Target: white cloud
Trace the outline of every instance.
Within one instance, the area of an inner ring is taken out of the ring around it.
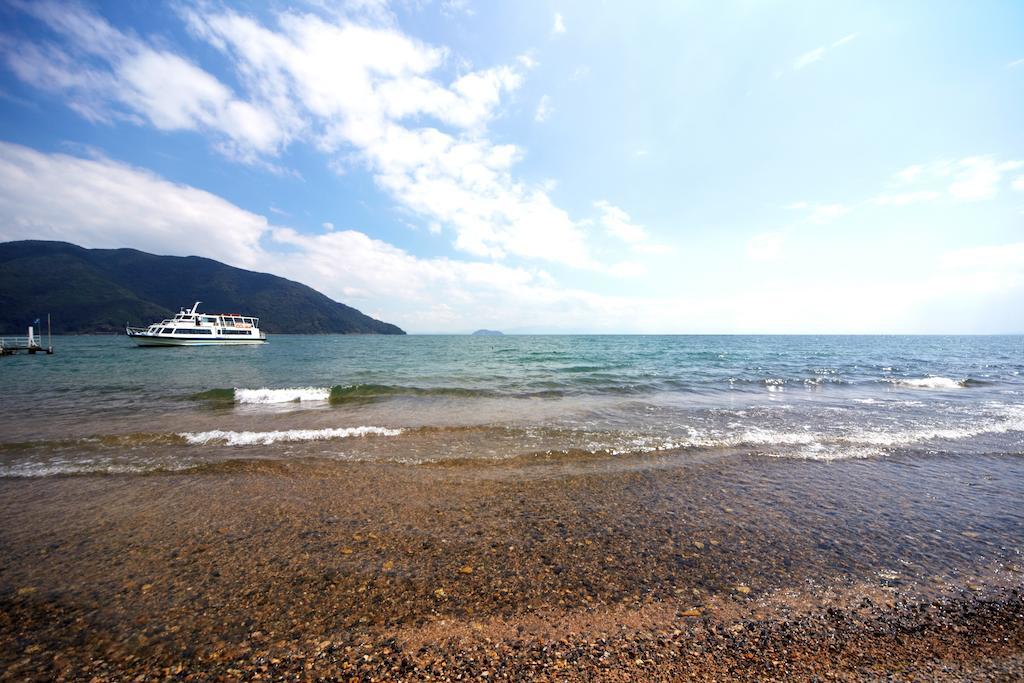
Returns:
[[[631,244],[640,243],[647,239],[646,230],[641,226],[633,224],[628,213],[604,200],[593,203],[601,212],[600,223],[608,234]]]
[[[894,174],[894,178],[901,183],[913,183],[920,177],[925,168],[925,166],[921,164],[916,164],[907,167]]]
[[[323,221],[322,226],[326,231],[333,231],[335,227],[333,223],[331,222],[324,222]]]
[[[1003,186],[1005,177],[1024,167],[1024,160],[1001,160],[992,155],[977,155],[956,160],[942,160],[908,166],[895,174],[891,186],[898,191],[882,193],[870,201],[877,205],[902,206],[916,203],[936,200],[944,196],[957,201],[972,202],[995,199]],[[1009,183],[1015,189],[1024,189],[1024,177],[1018,177]]]
[[[1024,166],[1024,162],[1017,161],[997,162],[992,156],[976,156],[963,159],[956,165],[954,180],[948,187],[949,194],[956,199],[967,201],[976,201],[994,198],[998,194],[1000,181],[1004,173],[1016,170]]]
[[[476,12],[471,6],[469,0],[442,0],[441,5],[441,10],[444,15],[455,15],[462,14],[466,16],[473,16]]]
[[[787,204],[783,208],[806,212],[809,221],[821,225],[831,222],[854,210],[870,205],[881,207],[901,207],[935,201],[945,197],[959,201],[970,202],[993,199],[998,195],[1006,175],[1024,168],[1024,160],[1000,160],[991,155],[979,155],[955,160],[945,160],[908,166],[894,174],[890,183],[890,190],[882,192],[872,198],[850,205],[813,203],[802,201]],[[1019,176],[1010,183],[1012,188],[1024,190],[1024,176]]]
[[[649,235],[644,227],[633,222],[629,214],[622,209],[605,200],[599,200],[593,204],[600,212],[598,222],[604,230],[606,234],[629,245],[631,250],[639,254],[654,255],[661,255],[670,253],[674,251],[671,247],[650,242]],[[635,275],[641,272],[641,266],[637,264],[619,264],[616,268],[618,274],[630,273]]]
[[[1016,68],[1024,65],[1024,58],[1020,58],[1022,59],[1017,59],[1012,61],[1007,64],[1007,68]]]
[[[269,226],[265,218],[241,209],[214,195],[192,187],[171,183],[149,172],[106,159],[85,159],[61,154],[47,155],[19,145],[0,143],[0,240],[29,239],[68,240],[83,246],[111,248],[130,246],[161,254],[182,255],[200,254],[242,267],[255,267],[261,262],[260,240]]]
[[[819,61],[825,56],[828,51],[839,47],[849,43],[859,37],[860,33],[853,33],[838,39],[828,46],[821,46],[804,53],[797,57],[793,64],[793,70],[799,70]]]
[[[552,109],[550,103],[550,97],[547,95],[543,95],[540,99],[536,108],[534,116],[534,120],[537,122],[542,122],[546,121],[552,112]]]
[[[824,55],[826,51],[826,47],[818,47],[799,56],[794,62],[794,69],[801,69],[811,64],[820,60]]]
[[[396,300],[409,304],[428,305],[439,300],[457,304],[470,302],[473,298],[472,288],[514,289],[531,283],[535,278],[528,270],[496,264],[443,259],[420,259],[398,248],[357,231],[347,230],[317,235],[304,234],[288,228],[276,227],[270,232],[274,243],[288,246],[291,250],[275,257],[280,261],[279,269],[318,284],[325,290],[335,289],[339,273],[344,273],[347,286],[375,299]]]
[[[748,240],[746,247],[746,254],[748,259],[755,261],[765,262],[777,260],[781,257],[785,234],[780,231],[775,231],[756,235]]]
[[[396,21],[396,17],[391,8],[392,0],[305,0],[304,4],[316,9],[323,14],[337,19],[356,20],[379,25],[393,25]]]
[[[520,55],[516,59],[519,64],[524,68],[528,70],[531,70],[539,66],[539,63],[533,55],[528,52]]]
[[[16,6],[45,24],[62,39],[58,42],[41,41],[37,44],[14,38],[3,43],[3,58],[16,76],[37,88],[64,95],[73,109],[92,121],[128,120],[135,122],[147,121],[160,130],[196,130],[214,134],[219,148],[230,156],[251,160],[258,154],[277,152],[291,137],[290,125],[266,108],[241,99],[213,76],[180,56],[148,45],[139,39],[120,32],[104,20],[76,5],[60,5],[50,2],[34,2]]]
[[[562,14],[556,11],[553,18],[552,33],[555,34],[563,34],[566,32],[566,28]]]
[[[475,256],[539,259],[599,270],[605,268],[591,257],[580,225],[552,202],[544,188],[515,180],[511,169],[522,153],[516,146],[491,142],[485,129],[506,96],[517,89],[533,59],[520,59],[516,64],[464,72],[445,84],[437,75],[450,56],[447,49],[423,43],[402,33],[380,12],[384,6],[377,2],[346,4],[331,22],[317,15],[282,12],[273,26],[208,4],[180,10],[191,32],[227,56],[236,72],[241,96],[192,62],[114,29],[102,18],[74,6],[66,13],[63,7],[42,1],[25,9],[62,37],[61,44],[19,42],[4,51],[9,65],[20,78],[39,87],[63,94],[79,112],[94,120],[128,119],[164,130],[195,130],[212,135],[217,149],[235,159],[279,171],[270,161],[295,140],[309,141],[329,157],[328,166],[342,173],[357,164],[371,172],[378,186],[404,207],[453,232],[455,247]],[[379,16],[381,25],[355,23],[352,14]]]
[[[446,87],[429,77],[444,61],[446,51],[419,43],[394,30],[329,24],[314,16],[281,14],[278,31],[236,14],[192,15],[190,21],[196,31],[235,59],[251,88],[264,87],[265,97],[296,110],[306,110],[320,127],[313,132],[319,146],[330,154],[352,150],[375,177],[378,186],[395,198],[401,205],[455,232],[455,247],[475,256],[501,258],[507,255],[561,262],[577,267],[600,268],[591,257],[579,225],[552,202],[543,188],[515,181],[510,170],[522,153],[514,146],[489,142],[484,132],[504,94],[517,89],[523,77],[516,67],[501,66],[464,74]],[[422,124],[425,115],[443,123],[449,130]]]
[[[854,33],[846,36],[834,42],[831,46],[833,48],[839,47],[852,41],[859,37],[860,33]]]

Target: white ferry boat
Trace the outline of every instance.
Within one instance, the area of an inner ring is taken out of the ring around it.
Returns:
[[[172,318],[152,324],[146,328],[138,328],[126,326],[126,333],[140,346],[183,346],[257,344],[266,342],[266,335],[259,330],[259,318],[230,313],[207,314],[198,312],[198,307],[201,302],[197,301],[190,310],[183,309]]]

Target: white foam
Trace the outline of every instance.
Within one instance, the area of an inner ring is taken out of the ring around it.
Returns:
[[[403,429],[368,426],[346,428],[300,429],[258,432],[254,431],[235,431],[215,430],[203,432],[186,432],[177,434],[191,445],[220,444],[231,446],[267,445],[283,442],[302,442],[374,435],[383,436],[396,436],[402,433]]]
[[[178,463],[142,461],[133,463],[96,459],[88,459],[74,460],[59,458],[41,462],[23,462],[0,467],[0,477],[37,478],[62,475],[101,474],[117,475],[122,474],[141,474],[156,471],[172,472],[188,469],[192,464],[179,462]]]
[[[941,389],[959,389],[964,387],[963,382],[949,378],[936,376],[930,376],[922,378],[907,378],[894,380],[894,384],[914,388]]]
[[[724,445],[734,446],[747,445],[810,445],[815,443],[822,437],[811,432],[779,432],[757,428],[753,428],[735,437],[727,439]]]
[[[1024,432],[1024,406],[1005,406],[998,416],[977,419],[965,425],[954,427],[943,426],[925,427],[895,431],[865,431],[843,434],[825,434],[808,431],[800,432],[781,432],[754,428],[733,437],[727,437],[714,441],[715,445],[742,446],[804,446],[795,452],[767,453],[781,457],[791,457],[828,460],[848,458],[861,458],[884,454],[884,449],[932,441],[956,441],[991,434],[1004,434],[1010,432]]]
[[[273,389],[268,388],[252,389],[236,388],[234,391],[235,401],[244,404],[271,404],[310,401],[327,401],[330,397],[331,389],[322,387],[299,387],[295,388]]]
[[[774,452],[764,453],[769,457],[798,459],[805,460],[828,461],[852,459],[862,459],[874,457],[885,454],[880,449],[867,447],[845,446],[827,446],[818,442],[796,451],[784,452]]]

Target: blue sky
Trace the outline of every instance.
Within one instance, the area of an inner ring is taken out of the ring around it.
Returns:
[[[385,1],[249,3],[61,3],[0,0],[0,239],[60,239],[91,247],[133,247],[163,254],[196,254],[294,279],[412,332],[465,332],[482,326],[524,332],[718,332],[869,333],[1024,332],[1024,4],[1013,2],[688,3]]]

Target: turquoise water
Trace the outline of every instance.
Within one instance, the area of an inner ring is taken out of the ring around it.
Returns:
[[[274,336],[266,346],[139,349],[123,337],[55,338],[56,355],[0,358],[0,476],[34,476],[86,472],[135,472],[186,468],[240,458],[378,460],[410,463],[599,456],[626,458],[733,451],[802,460],[890,457],[902,453],[1022,453],[1024,442],[1024,337],[538,336]]]

